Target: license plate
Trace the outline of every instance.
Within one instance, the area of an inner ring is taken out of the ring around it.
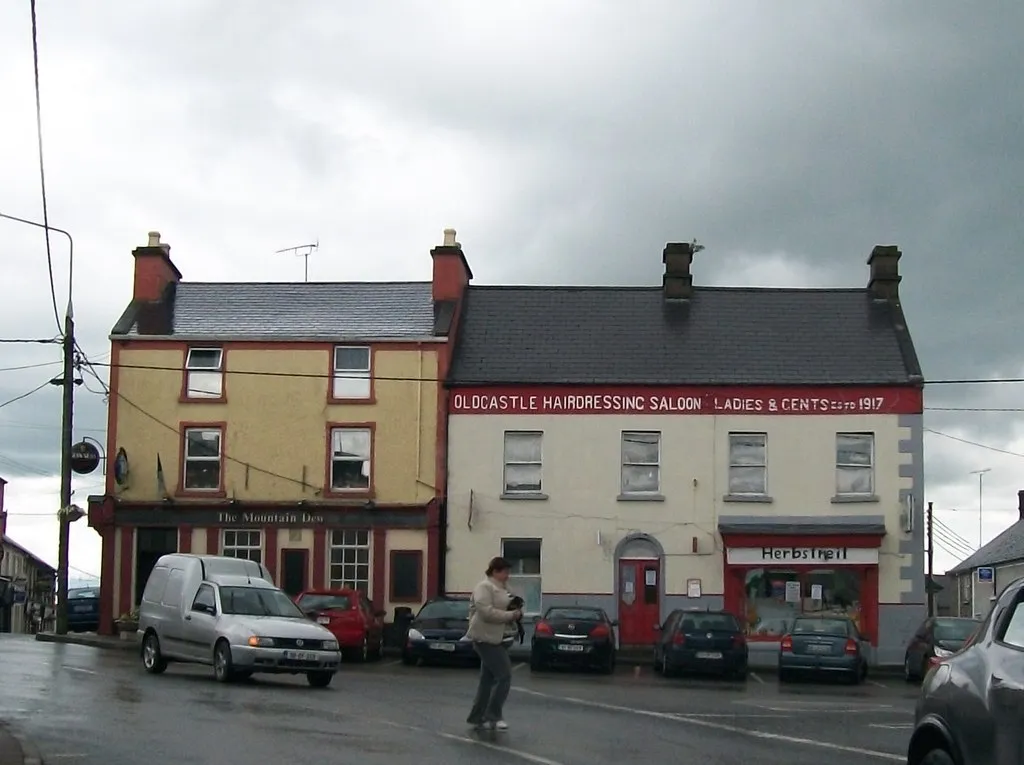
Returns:
[[[443,651],[450,652],[454,652],[456,647],[453,643],[442,643],[436,642],[429,644],[430,649]]]
[[[329,617],[318,617],[317,622],[322,625],[326,625],[330,624],[330,620],[331,621]]]
[[[284,651],[284,658],[287,659],[301,661],[316,661],[318,657],[315,653],[311,652],[291,651]]]
[[[79,613],[83,613],[91,611],[92,607],[88,605],[76,605],[73,609],[74,612]]]
[[[818,654],[826,654],[831,653],[831,646],[827,645],[813,644],[808,646],[808,652]]]
[[[583,652],[585,648],[583,645],[568,644],[566,645],[559,645],[557,650],[568,652]]]
[[[713,660],[719,660],[722,658],[722,654],[719,652],[696,652],[696,658],[700,659]]]

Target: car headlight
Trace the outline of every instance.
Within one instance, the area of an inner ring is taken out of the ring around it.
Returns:
[[[413,640],[424,640],[425,638],[423,634],[419,631],[411,628],[408,632],[408,639]]]
[[[323,649],[333,651],[339,649],[339,644],[336,640],[330,639],[332,640],[323,640],[322,645]]]
[[[934,647],[934,653],[937,658],[944,658],[952,656],[954,652],[949,650],[938,647]]]
[[[261,647],[268,648],[274,646],[274,641],[272,638],[257,636],[250,636],[248,640],[248,645],[252,647]]]

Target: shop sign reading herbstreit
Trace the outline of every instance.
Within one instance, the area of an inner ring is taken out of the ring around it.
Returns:
[[[734,565],[835,565],[873,565],[879,562],[878,550],[874,548],[807,546],[805,547],[777,547],[731,548],[727,549],[727,563]]]

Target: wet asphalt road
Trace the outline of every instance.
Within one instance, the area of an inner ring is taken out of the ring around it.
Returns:
[[[463,723],[476,678],[473,669],[407,668],[389,659],[377,665],[347,666],[329,690],[310,689],[302,678],[286,676],[224,686],[214,683],[208,668],[173,666],[162,676],[146,676],[134,654],[69,645],[39,643],[22,637],[0,636],[0,718],[13,723],[35,739],[48,762],[75,765],[136,765],[140,762],[207,765],[258,765],[288,761],[402,765],[480,764],[597,765],[627,762],[698,762],[710,765],[819,765],[830,760],[848,765],[904,761],[916,690],[896,678],[879,678],[859,687],[800,685],[780,689],[773,677],[754,677],[745,684],[699,680],[662,680],[645,668],[638,678],[628,667],[614,677],[555,672],[536,675],[518,664],[506,716],[511,728],[506,734],[472,734]]]

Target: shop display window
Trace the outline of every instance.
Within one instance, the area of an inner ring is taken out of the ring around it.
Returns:
[[[778,640],[789,630],[795,617],[802,615],[845,616],[854,620],[860,630],[864,630],[861,600],[862,571],[841,568],[831,569],[795,570],[768,568],[745,571],[741,620],[749,637],[753,639]]]

